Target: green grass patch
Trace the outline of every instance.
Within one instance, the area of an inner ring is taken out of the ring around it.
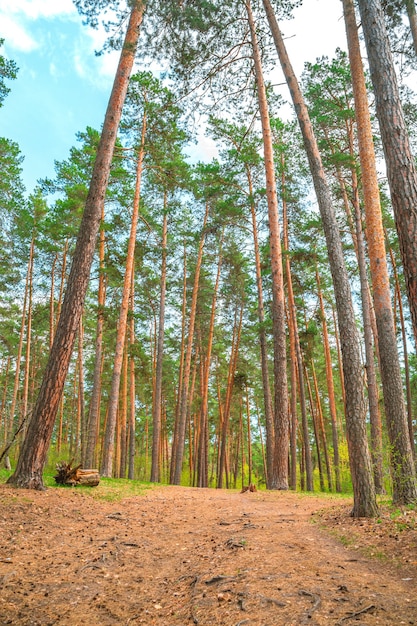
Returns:
[[[44,473],[43,478],[44,485],[49,489],[57,489],[74,490],[78,493],[97,500],[112,501],[119,501],[124,499],[143,495],[145,492],[158,486],[162,486],[154,483],[137,481],[136,480],[105,478],[101,477],[99,486],[94,487],[79,485],[75,487],[57,484],[54,479],[54,474]],[[0,469],[0,484],[4,484],[12,473],[12,471]]]

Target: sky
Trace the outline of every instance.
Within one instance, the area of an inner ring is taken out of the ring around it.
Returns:
[[[83,24],[71,0],[0,0],[0,38],[5,38],[5,45],[0,49],[0,54],[15,61],[19,68],[17,80],[6,82],[11,89],[0,111],[0,135],[18,143],[23,157],[23,180],[28,193],[32,192],[38,180],[54,176],[54,162],[68,158],[70,148],[76,144],[76,134],[89,126],[100,130],[104,117],[119,54],[111,52],[97,58],[93,52],[100,48],[104,35]],[[341,2],[334,0],[304,0],[303,6],[295,11],[294,20],[280,25],[286,37],[287,48],[296,73],[299,77],[306,61],[312,62],[321,55],[333,56],[337,47],[346,48]],[[208,139],[202,138],[193,150],[199,159],[211,158],[213,147]],[[283,96],[289,97],[284,89]]]

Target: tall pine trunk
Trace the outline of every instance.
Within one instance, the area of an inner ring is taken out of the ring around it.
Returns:
[[[383,228],[373,142],[366,90],[353,4],[353,0],[343,0],[358,129],[358,140],[361,165],[367,229],[367,235],[375,312],[378,334],[380,365],[388,434],[390,442],[390,456],[394,503],[406,504],[417,500],[417,489],[414,462],[410,444],[401,374],[393,316]],[[414,199],[417,203],[417,172],[414,166],[409,175],[402,168],[407,167],[406,163],[391,163],[394,156],[408,159],[401,151],[408,139],[405,127],[401,140],[401,106],[399,101],[395,104],[395,72],[391,66],[391,77],[394,81],[388,88],[381,72],[389,70],[390,53],[388,40],[384,41],[384,30],[377,37],[369,30],[378,24],[378,3],[370,0],[361,12],[371,71],[376,97],[377,113],[379,117],[397,225],[400,229],[399,236],[403,250],[405,275],[411,269],[407,262],[413,262],[414,272],[417,272],[417,244],[415,238],[417,226],[417,205],[405,207],[403,203],[407,189],[399,189],[400,179],[414,176]],[[412,279],[414,286],[409,294],[417,298],[417,274]],[[417,323],[417,302],[410,306],[416,308],[412,316]],[[414,237],[410,237],[410,228],[414,228]],[[404,197],[394,199],[395,194],[400,194]],[[382,15],[380,27],[384,27]],[[378,89],[384,89],[384,93],[378,93]],[[377,54],[383,58],[375,58]]]
[[[272,315],[274,346],[274,443],[275,448],[273,470],[270,485],[272,489],[288,489],[289,423],[286,360],[285,301],[284,293],[283,270],[277,195],[272,137],[266,91],[263,76],[261,58],[250,1],[246,0],[245,4],[247,13],[251,37],[252,51],[258,100],[262,129],[267,202],[268,208],[270,243],[270,255],[272,275]]]
[[[165,310],[166,288],[166,264],[167,242],[167,193],[165,190],[164,195],[164,209],[162,229],[162,239],[161,244],[162,258],[160,288],[159,317],[156,356],[155,387],[155,391],[153,395],[153,410],[152,414],[153,424],[152,457],[151,464],[151,482],[160,482],[160,450],[161,428],[162,392],[162,369],[164,345]]]
[[[184,452],[189,390],[189,385],[191,369],[191,362],[194,334],[200,274],[205,240],[205,232],[209,211],[209,204],[207,201],[203,223],[203,227],[199,245],[195,274],[188,329],[188,338],[183,370],[183,377],[181,381],[181,395],[179,401],[179,407],[178,414],[175,426],[171,461],[170,480],[171,484],[179,485],[181,481],[182,465]]]
[[[133,4],[126,34],[104,122],[84,212],[78,236],[65,296],[52,347],[32,416],[24,440],[15,472],[9,479],[9,483],[16,486],[37,489],[44,489],[42,474],[61,397],[84,304],[96,242],[102,206],[105,196],[116,137],[131,70],[133,65],[138,38],[144,10],[144,2],[137,0]]]
[[[303,137],[317,198],[325,234],[335,294],[343,361],[344,379],[346,394],[346,424],[354,498],[353,517],[374,516],[377,512],[377,508],[370,453],[367,440],[366,423],[366,408],[359,338],[356,325],[349,279],[345,264],[339,230],[319,151],[303,96],[292,68],[276,18],[269,0],[263,0],[266,13],[283,72],[289,88]]]
[[[141,142],[137,161],[135,191],[132,210],[131,224],[125,269],[125,273],[116,340],[116,345],[108,408],[107,422],[105,435],[101,474],[107,477],[112,476],[115,441],[115,433],[119,400],[120,384],[127,327],[127,322],[131,284],[134,271],[134,256],[136,244],[136,236],[139,213],[141,186],[145,148],[146,124],[146,112],[144,112],[142,122]]]
[[[92,389],[88,416],[84,463],[84,467],[91,468],[96,466],[96,455],[97,435],[100,416],[101,378],[102,371],[103,349],[104,312],[105,300],[105,277],[104,272],[105,250],[104,211],[104,205],[103,203],[101,217],[101,225],[99,237],[99,277],[96,330],[95,355],[93,375],[93,385]]]

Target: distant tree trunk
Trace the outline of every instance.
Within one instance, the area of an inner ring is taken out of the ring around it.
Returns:
[[[332,303],[332,315],[334,327],[334,336],[336,344],[338,363],[341,391],[343,403],[344,412],[345,414],[346,400],[346,393],[345,389],[343,369],[341,349],[340,344],[340,339],[338,326],[337,319],[337,314],[334,306]],[[344,432],[342,419],[339,419],[338,427],[340,431]]]
[[[405,0],[406,7],[409,20],[410,28],[412,35],[414,51],[417,56],[417,15],[416,11],[415,0]]]
[[[220,244],[218,264],[216,279],[212,299],[211,312],[205,361],[202,367],[201,397],[200,426],[198,449],[197,482],[198,487],[208,487],[208,412],[208,402],[209,382],[212,348],[214,335],[215,317],[222,261],[222,246],[223,234]]]
[[[265,484],[266,482],[267,471],[266,458],[265,449],[262,432],[262,428],[259,409],[258,405],[255,398],[257,416],[257,420],[259,436],[260,441],[263,466],[265,478]],[[295,490],[295,487],[291,487],[294,488]]]
[[[258,234],[255,206],[253,199],[253,183],[249,168],[246,168],[249,191],[252,222],[252,226],[254,245],[256,278],[258,301],[259,338],[261,357],[262,384],[263,388],[266,437],[266,462],[267,466],[266,479],[266,485],[269,490],[271,484],[271,480],[273,473],[274,451],[274,433],[273,410],[269,376],[267,339],[264,325],[265,323],[264,302]]]
[[[5,413],[5,409],[8,392],[9,373],[11,361],[11,357],[9,356],[6,361],[6,365],[2,367],[2,375],[4,378],[4,385],[1,404],[0,409],[0,429],[1,427],[1,423],[3,423],[3,440],[5,445],[7,443],[8,433],[8,422],[7,417]]]
[[[96,332],[95,353],[93,380],[93,384],[90,401],[87,428],[87,436],[85,450],[85,456],[83,460],[84,467],[89,468],[96,467],[95,451],[96,451],[98,427],[100,420],[101,375],[102,374],[103,346],[104,311],[106,290],[105,285],[104,265],[105,259],[105,242],[104,219],[104,204],[103,202],[101,216],[101,225],[99,237],[99,277]]]
[[[28,292],[27,296],[28,300],[27,311],[26,338],[26,347],[25,360],[24,375],[20,417],[19,423],[24,421],[27,415],[28,411],[29,386],[31,354],[32,332],[33,295],[33,272],[34,264],[35,242],[35,236],[33,233],[30,249],[29,259]],[[23,433],[26,429],[26,425],[23,430]]]
[[[107,110],[93,171],[92,178],[78,237],[63,305],[54,340],[39,393],[21,450],[16,469],[8,482],[15,486],[36,489],[44,489],[42,476],[57,411],[62,394],[87,289],[92,261],[94,253],[102,206],[106,190],[117,132],[134,57],[145,5],[140,0],[136,0],[132,7],[127,31]]]
[[[411,503],[417,499],[417,489],[414,462],[410,444],[399,359],[392,308],[375,159],[365,83],[354,11],[353,0],[343,0],[355,99],[355,107],[358,123],[358,140],[361,163],[367,228],[367,235],[379,345],[380,366],[386,418],[390,443],[391,472],[393,483],[393,501],[399,504]],[[394,208],[403,256],[405,275],[412,269],[413,277],[408,279],[409,295],[417,299],[417,245],[415,239],[417,228],[417,174],[409,147],[407,132],[404,125],[401,132],[402,111],[398,93],[396,94],[396,79],[385,29],[383,14],[379,1],[369,0],[365,6],[359,2],[373,83],[376,97],[377,114],[379,118]],[[410,302],[413,321],[417,330],[417,302]],[[408,174],[405,169],[408,156],[413,169]],[[394,82],[388,84],[386,77],[387,72]],[[374,32],[377,23],[382,30],[378,34]],[[397,159],[405,159],[401,164],[393,161]],[[412,203],[409,193],[414,194]],[[414,228],[412,236],[409,228]]]
[[[296,305],[293,290],[289,246],[288,221],[286,194],[287,192],[284,165],[284,159],[282,155],[281,168],[282,202],[283,204],[283,247],[285,255],[285,263],[287,283],[287,291],[290,325],[292,329],[297,366],[299,397],[304,444],[306,479],[306,487],[307,491],[314,491],[313,476],[313,470],[307,414],[303,360],[298,330]]]
[[[153,435],[152,450],[151,473],[150,482],[160,482],[160,450],[161,428],[162,381],[162,371],[164,344],[165,310],[166,288],[166,265],[167,243],[167,193],[165,190],[164,195],[164,208],[162,230],[161,252],[162,258],[160,288],[159,315],[158,336],[157,340],[156,361],[155,390],[153,401]]]
[[[324,421],[322,406],[320,395],[318,382],[314,364],[314,362],[312,359],[311,364],[316,399],[317,413],[316,411],[317,419],[317,423],[319,438],[321,442],[325,460],[329,491],[333,490],[332,474],[331,469],[330,458],[328,452],[327,440],[325,428]]]
[[[323,339],[326,370],[326,378],[329,402],[329,408],[332,430],[333,456],[333,462],[335,474],[336,491],[341,493],[340,468],[339,445],[338,434],[337,415],[333,375],[333,371],[327,325],[326,316],[320,282],[320,276],[316,267],[316,278],[322,322]]]
[[[20,372],[21,368],[23,347],[26,325],[26,318],[31,280],[32,268],[32,253],[29,256],[26,278],[25,291],[23,305],[21,322],[17,356],[15,369],[14,382],[10,408],[9,419],[7,425],[6,431],[11,434],[13,429],[15,418],[16,407],[20,382]]]
[[[128,347],[127,332],[126,330],[125,344],[125,348],[123,356],[122,374],[121,381],[121,396],[119,410],[119,424],[120,458],[118,474],[118,478],[125,478],[126,474],[127,456],[127,435],[128,393]],[[129,308],[130,306],[130,296],[129,298]]]
[[[49,348],[51,349],[53,343],[55,323],[55,297],[54,299],[55,291],[55,269],[58,257],[58,253],[56,253],[52,264],[51,273],[50,301],[49,322]]]
[[[61,313],[65,288],[66,280],[66,273],[68,254],[68,239],[65,240],[64,248],[62,254],[62,262],[60,276],[60,285],[57,306],[57,312],[55,318],[55,326],[53,330],[52,337],[52,346]]]
[[[266,193],[268,209],[270,242],[270,255],[272,275],[272,315],[274,346],[274,437],[275,454],[273,472],[270,482],[271,488],[284,490],[288,488],[289,425],[286,353],[285,304],[282,257],[275,172],[272,138],[268,106],[262,68],[261,58],[250,1],[246,0],[245,5],[250,29],[255,76],[262,129],[266,186]]]
[[[187,258],[185,242],[184,241],[183,258],[183,282],[182,297],[181,320],[181,334],[180,355],[180,359],[178,377],[178,384],[176,401],[173,437],[173,445],[177,441],[178,433],[178,420],[180,404],[182,393],[183,378],[184,374],[185,348],[186,319],[187,297]]]
[[[339,230],[319,151],[305,103],[286,50],[285,46],[270,0],[263,0],[264,6],[283,72],[289,88],[303,137],[320,211],[325,234],[335,294],[343,359],[344,379],[346,391],[346,422],[354,498],[353,517],[374,516],[378,512],[372,474],[372,467],[366,432],[366,409],[359,339],[356,325],[349,279],[344,260]]]
[[[185,442],[190,373],[191,371],[191,360],[194,337],[194,332],[199,284],[200,275],[205,239],[205,230],[209,213],[209,204],[207,201],[203,222],[203,226],[199,246],[194,282],[188,329],[188,335],[187,346],[184,363],[183,378],[181,382],[181,396],[179,400],[179,408],[177,421],[172,448],[170,479],[171,484],[179,485],[181,480],[182,466]]]
[[[297,398],[297,381],[298,377],[297,372],[297,360],[295,344],[295,331],[292,322],[292,317],[288,311],[287,313],[289,336],[290,366],[290,379],[291,385],[290,408],[291,412],[290,433],[290,459],[291,463],[290,470],[290,478],[289,483],[291,489],[295,490],[297,485],[297,439],[298,433]]]
[[[325,488],[320,446],[319,420],[318,416],[319,408],[319,399],[316,394],[317,402],[315,407],[312,393],[311,386],[308,376],[307,369],[304,364],[304,376],[306,380],[309,398],[312,419],[314,432],[314,436],[316,444],[317,459],[317,463],[319,472],[320,488],[323,492]]]
[[[78,353],[77,357],[78,363],[78,370],[77,409],[77,423],[79,426],[77,429],[77,435],[79,438],[79,442],[76,448],[78,453],[80,453],[80,460],[84,459],[85,437],[86,432],[85,423],[85,409],[84,386],[84,374],[83,353],[84,331],[83,320],[81,315],[79,325],[78,348]]]
[[[393,273],[395,287],[395,291],[397,298],[403,349],[404,365],[404,372],[406,388],[407,408],[407,417],[410,440],[410,442],[413,454],[415,457],[415,445],[413,421],[412,410],[412,398],[411,391],[410,372],[408,354],[406,325],[405,323],[401,289],[397,269],[394,253],[391,247],[389,247],[390,256]]]
[[[248,452],[248,485],[252,485],[252,470],[253,472],[252,463],[252,452],[251,429],[250,409],[249,400],[249,393],[247,383],[246,385],[246,403],[247,425],[247,430]]]
[[[129,432],[129,448],[128,471],[128,478],[133,481],[134,477],[134,465],[136,445],[136,430],[135,426],[136,402],[135,375],[135,362],[133,354],[133,349],[135,342],[135,322],[133,314],[134,310],[134,275],[133,273],[130,294],[130,311],[131,315],[129,323],[129,345],[130,349],[129,358]]]
[[[127,324],[131,283],[134,270],[134,256],[136,244],[136,236],[139,213],[141,186],[141,180],[143,169],[143,162],[145,150],[146,122],[146,111],[142,119],[142,129],[140,147],[137,161],[135,191],[132,210],[131,224],[126,261],[121,305],[117,330],[116,345],[108,407],[108,412],[101,472],[102,476],[112,477],[115,434],[119,397],[120,383]]]
[[[231,350],[229,362],[227,386],[223,412],[222,410],[221,415],[220,448],[218,469],[217,482],[217,488],[223,488],[223,473],[225,473],[226,481],[226,488],[229,487],[228,479],[227,460],[227,445],[231,404],[234,385],[234,380],[240,343],[243,315],[243,303],[241,303],[239,313],[236,308]]]

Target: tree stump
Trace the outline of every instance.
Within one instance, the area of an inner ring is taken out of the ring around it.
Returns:
[[[71,466],[73,459],[69,463],[62,461],[57,464],[56,467],[58,473],[54,478],[57,484],[61,484],[74,486],[78,485],[97,486],[100,480],[100,477],[98,469],[82,469],[80,465],[73,468]]]

